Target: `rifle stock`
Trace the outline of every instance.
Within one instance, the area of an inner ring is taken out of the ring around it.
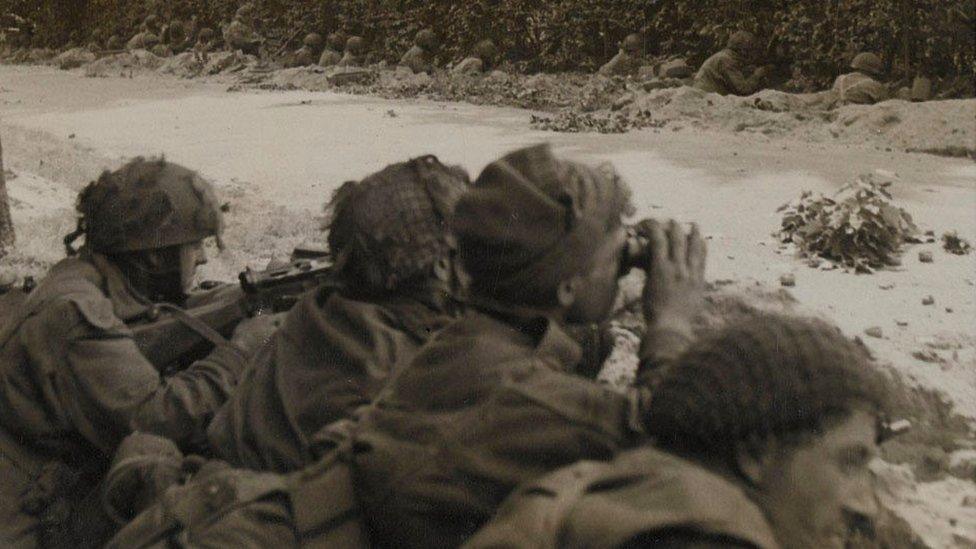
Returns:
[[[249,317],[287,311],[308,291],[323,285],[334,286],[335,280],[330,263],[322,259],[302,258],[280,267],[258,271],[246,270],[239,275],[239,285],[226,284],[188,299],[187,307],[181,313],[192,317],[193,322],[202,323],[228,340],[240,322]],[[164,374],[177,371],[208,355],[214,349],[214,343],[178,315],[160,309],[151,321],[130,326],[137,344],[144,355]]]

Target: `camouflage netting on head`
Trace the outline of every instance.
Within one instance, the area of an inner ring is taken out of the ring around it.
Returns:
[[[762,442],[775,436],[787,442],[801,440],[803,435],[820,432],[834,421],[845,417],[858,408],[879,413],[886,411],[885,385],[880,375],[870,364],[866,350],[845,337],[839,329],[822,321],[775,314],[766,314],[722,329],[700,340],[663,374],[653,393],[644,423],[648,432],[661,446],[701,457],[728,459],[739,442]]]
[[[113,172],[104,172],[97,181],[92,182],[80,193],[76,209],[81,215],[77,231],[65,238],[68,248],[75,238],[84,233],[86,248],[99,253],[113,253],[154,249],[199,241],[211,236],[217,237],[219,245],[223,226],[222,217],[216,197],[210,184],[193,171],[161,159],[145,159],[140,156]]]
[[[469,182],[467,174],[459,168],[446,166],[433,156],[425,156],[402,163],[393,164],[359,182],[347,182],[336,191],[326,208],[329,247],[345,282],[357,290],[374,293],[394,291],[408,284],[425,280],[430,277],[435,263],[452,255],[455,245],[446,223],[457,201],[467,189]]]

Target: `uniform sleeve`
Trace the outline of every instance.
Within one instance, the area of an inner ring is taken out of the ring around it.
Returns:
[[[237,350],[229,346],[218,348],[209,356],[176,375],[163,380],[152,364],[142,355],[127,329],[98,322],[98,313],[70,305],[64,309],[66,321],[74,326],[67,337],[63,367],[58,368],[54,389],[58,393],[67,421],[84,437],[108,454],[131,431],[144,431],[169,438],[186,449],[200,448],[205,439],[205,429],[215,412],[226,399],[236,383],[246,359]]]
[[[759,76],[754,74],[750,77],[746,77],[743,72],[741,66],[729,59],[724,59],[721,68],[723,76],[728,86],[735,94],[744,96],[752,94],[758,89],[760,80]]]
[[[685,529],[672,529],[664,531],[645,534],[637,537],[621,545],[619,549],[637,549],[645,547],[652,547],[664,549],[754,549],[754,545],[732,538],[706,534]]]

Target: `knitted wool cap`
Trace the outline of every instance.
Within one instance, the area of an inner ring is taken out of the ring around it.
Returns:
[[[621,225],[622,217],[631,213],[629,187],[610,169],[595,169],[584,165],[556,159],[548,145],[539,145],[515,151],[486,167],[470,191],[458,203],[452,223],[458,242],[462,261],[471,279],[471,292],[500,301],[523,305],[548,305],[553,303],[558,284],[587,268],[591,257],[612,230]]]
[[[646,429],[665,447],[677,447],[706,455],[719,456],[731,450],[738,441],[817,432],[830,419],[844,416],[861,404],[881,410],[884,405],[884,393],[877,374],[870,366],[865,350],[843,336],[838,329],[821,321],[773,315],[763,315],[750,321],[729,327],[697,343],[681,357],[656,388],[645,420]]]
[[[468,188],[470,181],[462,169],[443,165],[435,156],[426,156],[391,165],[359,182],[347,182],[336,191],[327,207],[328,242],[336,264],[348,282],[361,290],[376,292],[393,291],[406,281],[430,275],[432,266],[437,260],[447,257],[456,246],[446,223],[458,199]]]

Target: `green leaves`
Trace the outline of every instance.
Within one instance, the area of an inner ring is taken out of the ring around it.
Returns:
[[[802,254],[819,256],[860,272],[868,272],[894,263],[904,243],[917,241],[918,229],[907,212],[891,203],[892,197],[889,190],[892,182],[876,174],[861,175],[852,183],[839,190],[833,197],[815,196],[805,190],[798,199],[782,206],[779,210],[783,215],[779,236],[784,243],[793,243]]]

